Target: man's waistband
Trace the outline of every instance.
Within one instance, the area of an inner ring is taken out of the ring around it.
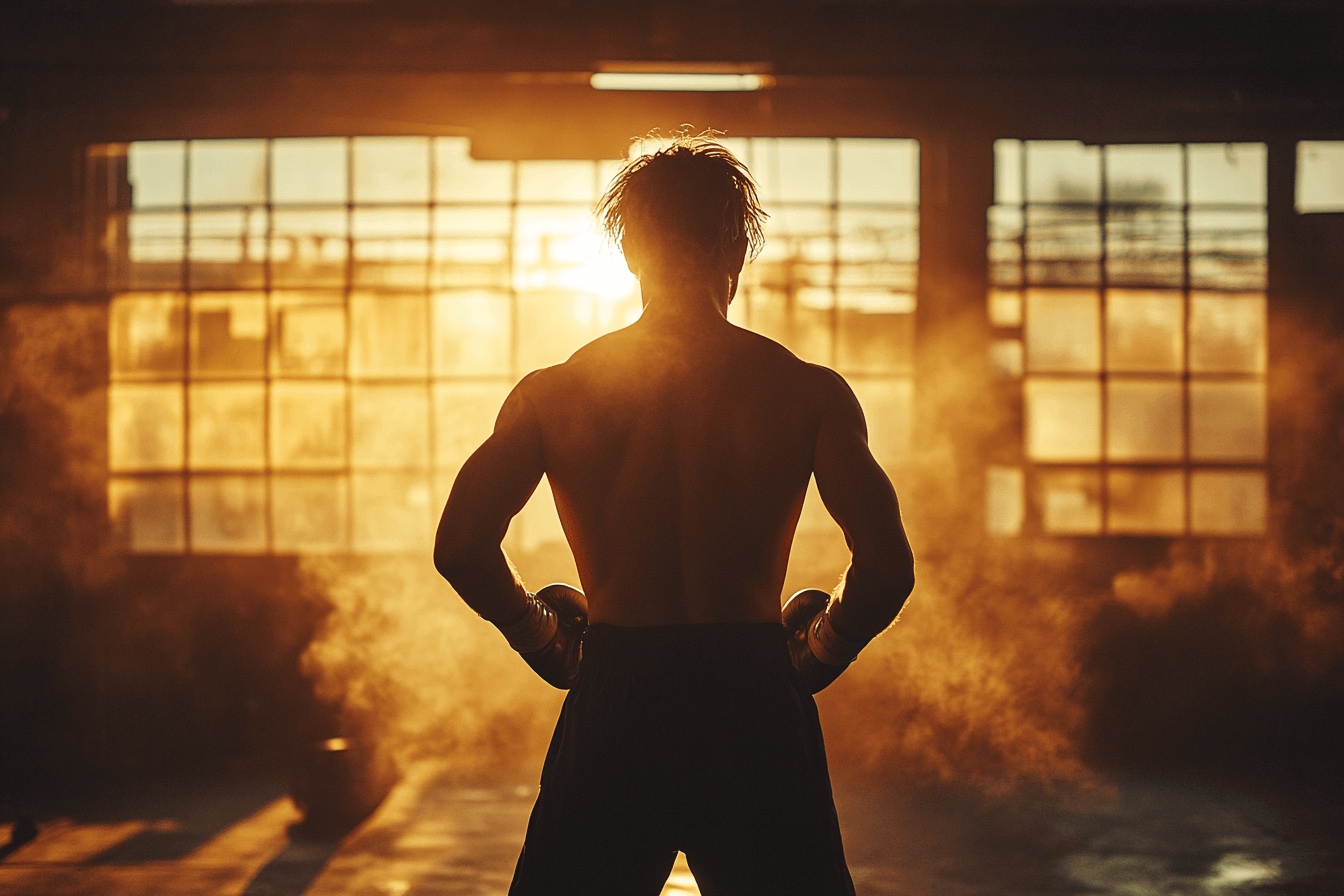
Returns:
[[[635,664],[673,662],[721,666],[756,666],[788,658],[784,629],[778,622],[758,623],[712,623],[633,627],[599,623],[588,626],[583,639],[584,662],[591,659]]]

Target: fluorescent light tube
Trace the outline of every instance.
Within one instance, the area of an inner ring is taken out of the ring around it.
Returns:
[[[763,74],[684,72],[597,72],[590,77],[590,86],[600,90],[709,92],[755,91],[773,86],[773,78]]]

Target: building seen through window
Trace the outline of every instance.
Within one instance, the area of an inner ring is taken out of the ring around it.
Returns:
[[[358,137],[350,138],[158,141],[94,148],[110,203],[100,232],[110,291],[109,508],[122,545],[135,552],[366,552],[427,550],[439,509],[462,462],[489,433],[502,399],[525,372],[562,361],[582,344],[638,317],[638,289],[617,252],[601,247],[590,210],[620,163],[607,160],[482,161],[471,158],[466,138]],[[917,145],[907,140],[750,138],[725,141],[757,175],[769,218],[765,251],[747,270],[729,317],[849,376],[867,412],[878,459],[893,467],[908,443],[915,274],[918,260]],[[526,551],[563,537],[544,482],[509,534]]]
[[[1078,142],[998,140],[995,145],[996,199],[989,216],[991,284],[988,313],[996,334],[991,349],[991,365],[1020,395],[1021,439],[987,469],[987,522],[991,533],[1043,532],[1052,534],[1255,535],[1266,526],[1266,151],[1263,144],[1084,145]]]

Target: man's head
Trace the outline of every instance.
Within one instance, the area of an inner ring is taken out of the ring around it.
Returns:
[[[735,281],[745,260],[755,256],[763,245],[763,222],[766,216],[759,204],[755,184],[745,166],[724,147],[705,135],[677,137],[666,149],[631,160],[617,176],[597,206],[597,213],[607,236],[620,246],[630,268],[637,276],[661,279],[727,275]]]

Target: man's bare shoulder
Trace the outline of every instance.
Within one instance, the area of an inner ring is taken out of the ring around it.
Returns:
[[[808,375],[811,381],[819,391],[824,399],[841,399],[854,400],[854,395],[852,389],[848,383],[838,372],[824,365],[808,362],[803,362],[808,370]]]

